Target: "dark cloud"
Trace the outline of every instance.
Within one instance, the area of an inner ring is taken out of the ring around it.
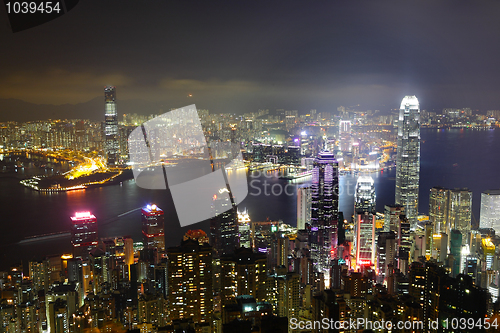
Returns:
[[[348,2],[324,1],[306,2],[274,1],[270,2],[248,1],[226,2],[182,1],[84,1],[63,17],[36,28],[14,34],[6,30],[1,32],[3,60],[0,64],[0,97],[13,97],[32,102],[61,104],[82,102],[100,95],[104,83],[117,85],[122,99],[143,98],[180,106],[189,92],[194,94],[200,107],[223,111],[251,111],[258,107],[333,110],[339,105],[363,104],[368,108],[397,106],[403,94],[417,94],[425,108],[458,107],[467,106],[486,109],[500,108],[499,83],[500,35],[500,3],[489,2],[479,5],[469,1],[364,1]]]

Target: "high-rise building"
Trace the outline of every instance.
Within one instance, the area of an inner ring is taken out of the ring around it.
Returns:
[[[244,248],[240,248],[230,255],[224,256],[220,259],[221,269],[221,300],[224,305],[235,301],[237,296],[250,295],[254,297],[258,302],[262,302],[266,300],[266,285],[268,273],[267,268],[267,258],[265,254],[259,253],[255,253],[250,249]]]
[[[310,187],[298,187],[297,190],[297,230],[301,230],[305,229],[306,224],[309,224],[311,220],[311,191]]]
[[[377,249],[377,254],[378,258],[377,262],[379,283],[383,283],[385,279],[389,276],[388,272],[389,264],[395,266],[396,250],[396,234],[391,231],[387,232],[382,232],[378,234]]]
[[[217,195],[213,195],[213,208],[215,217],[212,218],[210,222],[210,235],[211,245],[213,248],[215,257],[220,258],[221,256],[230,254],[234,252],[235,248],[239,247],[238,227],[237,212],[237,208],[230,192],[229,196]]]
[[[406,274],[408,267],[409,259],[409,255],[411,251],[412,243],[410,225],[405,215],[401,215],[399,224],[397,240],[398,240],[398,268],[402,273]]]
[[[246,209],[242,211],[237,210],[238,218],[238,229],[239,233],[240,245],[242,247],[251,248],[251,223],[249,215],[247,209]]]
[[[437,320],[439,312],[440,279],[444,274],[441,269],[434,264],[429,262],[424,263],[418,262],[413,262],[409,274],[410,283],[409,288],[409,293],[420,305],[422,309],[422,318],[425,324],[430,320]]]
[[[455,277],[459,274],[461,273],[460,268],[461,264],[462,236],[461,232],[459,230],[453,229],[452,231],[451,229],[450,246],[450,254],[451,254],[453,258],[452,269],[452,276]]]
[[[76,258],[88,259],[89,253],[92,249],[96,247],[98,243],[97,224],[97,220],[95,216],[89,212],[76,212],[75,216],[71,217],[72,224],[71,225],[71,242],[73,246],[73,257]]]
[[[148,249],[156,249],[160,253],[165,251],[164,226],[164,212],[158,207],[154,204],[142,208],[142,230],[144,247]]]
[[[420,167],[420,112],[418,99],[414,96],[405,96],[402,101],[399,114],[398,126],[397,149],[396,174],[396,180],[395,203],[401,205],[405,206],[406,215],[412,227],[417,224],[418,206],[419,177]]]
[[[384,232],[395,231],[393,232],[398,232],[398,230],[400,222],[400,216],[405,214],[404,207],[405,206],[397,205],[385,205],[384,210]]]
[[[108,165],[116,165],[119,161],[119,149],[120,145],[118,135],[118,117],[116,105],[116,87],[109,86],[104,88],[105,98],[105,149],[107,160]]]
[[[191,239],[183,241],[180,246],[167,249],[168,257],[168,286],[169,294],[170,314],[171,320],[192,318],[197,323],[210,322],[212,318],[213,304],[212,273],[212,249],[206,242],[200,245],[198,241]]]
[[[376,200],[374,182],[372,177],[360,176],[357,181],[355,195],[355,219],[356,217],[355,234],[356,264],[358,268],[362,266],[372,266],[375,262],[376,245],[375,232],[375,206]]]
[[[429,220],[433,223],[434,227],[434,233],[438,234],[441,233],[449,233],[450,227],[448,220],[448,215],[449,193],[448,189],[440,187],[434,187],[430,189],[429,204]]]
[[[329,276],[330,261],[335,258],[337,247],[337,229],[338,207],[338,163],[333,153],[326,151],[322,151],[314,161],[312,173],[311,196],[311,225],[310,232],[311,254],[316,272],[323,272]]]
[[[283,268],[277,269],[275,273],[269,276],[268,287],[268,295],[267,302],[272,303],[275,313],[280,317],[294,318],[298,316],[300,308],[300,274],[296,273],[288,272]]]
[[[500,234],[500,190],[488,190],[481,194],[480,222],[480,228],[483,229],[491,228],[494,229],[496,234]]]
[[[471,229],[472,207],[472,192],[466,188],[462,189],[448,189],[440,187],[434,187],[430,189],[429,204],[429,219],[433,224],[435,234],[439,234],[444,233],[449,235],[452,229],[459,230],[462,234],[462,241],[464,246],[467,243],[468,235]]]
[[[465,188],[463,189],[451,189],[449,192],[448,219],[448,222],[450,226],[450,229],[455,229],[460,231],[462,235],[462,245],[467,244],[467,239],[469,238],[469,234],[471,230],[472,216],[472,192]]]

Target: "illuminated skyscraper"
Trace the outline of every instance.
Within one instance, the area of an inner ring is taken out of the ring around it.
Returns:
[[[96,247],[98,243],[97,224],[96,217],[89,212],[76,212],[75,216],[71,217],[72,224],[71,227],[71,242],[73,246],[73,257],[76,258],[88,259],[90,250]]]
[[[357,267],[364,266],[372,266],[375,262],[376,245],[375,232],[375,207],[376,199],[374,183],[372,177],[360,176],[357,181],[355,196],[355,212],[356,224],[355,228],[356,236],[355,240],[356,256],[356,263]]]
[[[396,174],[396,180],[395,203],[401,205],[405,206],[406,215],[412,227],[417,224],[418,206],[419,174],[420,168],[420,112],[418,99],[414,96],[405,96],[402,101],[399,114],[398,127]]]
[[[311,191],[310,187],[301,187],[297,189],[297,229],[300,230],[306,229],[305,228],[306,223],[310,223],[311,219]]]
[[[338,207],[338,163],[333,153],[326,151],[322,151],[315,160],[312,173],[311,196],[312,201],[311,206],[311,225],[310,232],[311,254],[316,271],[328,274],[330,267],[330,261],[335,258],[337,246],[337,229]]]
[[[118,121],[118,116],[116,106],[116,87],[110,87],[105,87],[105,149],[107,160],[108,165],[114,165],[118,163],[119,154]]]
[[[480,228],[490,228],[494,229],[496,234],[500,234],[500,190],[489,190],[482,193],[481,196],[480,222]]]
[[[467,244],[467,239],[469,239],[469,234],[471,230],[472,216],[472,192],[465,188],[463,189],[453,189],[449,191],[448,220],[451,229],[459,230],[462,235],[462,245]]]
[[[238,227],[237,214],[237,209],[230,192],[228,196],[220,195],[213,195],[213,208],[216,216],[210,220],[210,232],[211,244],[214,250],[215,257],[219,258],[224,255],[228,255],[234,252],[235,248],[239,247]],[[224,189],[220,191],[228,191]]]
[[[251,248],[251,223],[249,215],[246,209],[243,211],[237,211],[238,217],[238,227],[240,242],[240,246],[242,247]]]
[[[155,248],[159,252],[165,252],[164,227],[164,212],[154,204],[152,205],[148,205],[142,209],[142,228],[144,247],[150,249]]]
[[[393,231],[397,233],[399,229],[400,221],[400,216],[405,214],[404,209],[404,207],[400,205],[385,205],[384,210],[384,232],[386,232]]]
[[[213,300],[212,277],[212,248],[206,243],[200,244],[197,240],[189,239],[181,242],[181,246],[168,248],[168,281],[170,312],[171,320],[192,318],[195,323],[210,322],[212,318]]]
[[[434,227],[434,233],[438,234],[443,233],[449,234],[450,226],[448,222],[448,215],[449,193],[447,189],[440,187],[434,187],[430,189],[429,204],[429,220],[433,223]]]
[[[434,187],[430,189],[429,206],[429,218],[434,227],[434,233],[439,234],[444,233],[450,236],[451,230],[455,229],[461,231],[463,245],[467,244],[468,235],[471,229],[472,205],[472,192],[466,188],[462,189],[447,189],[440,187]]]

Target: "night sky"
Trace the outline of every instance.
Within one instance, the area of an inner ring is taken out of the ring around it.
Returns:
[[[405,94],[418,95],[422,109],[439,109],[445,107],[469,107],[483,111],[500,108],[500,2],[446,1],[195,1],[103,1],[82,1],[71,11],[59,18],[38,27],[14,34],[7,25],[4,7],[0,12],[0,98],[13,98],[35,103],[59,104],[84,102],[103,95],[103,85],[116,85],[120,101],[139,99],[161,102],[170,107],[179,107],[194,103],[199,107],[221,112],[250,112],[262,108],[331,111],[342,105],[347,106],[361,104],[360,109],[396,109]]]

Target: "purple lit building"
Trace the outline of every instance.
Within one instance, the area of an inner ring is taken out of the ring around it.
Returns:
[[[309,240],[311,248],[311,256],[315,270],[319,272],[324,272],[328,278],[331,260],[336,258],[337,242],[338,197],[338,163],[333,153],[326,151],[321,151],[315,160],[313,166],[311,190],[311,220]]]

